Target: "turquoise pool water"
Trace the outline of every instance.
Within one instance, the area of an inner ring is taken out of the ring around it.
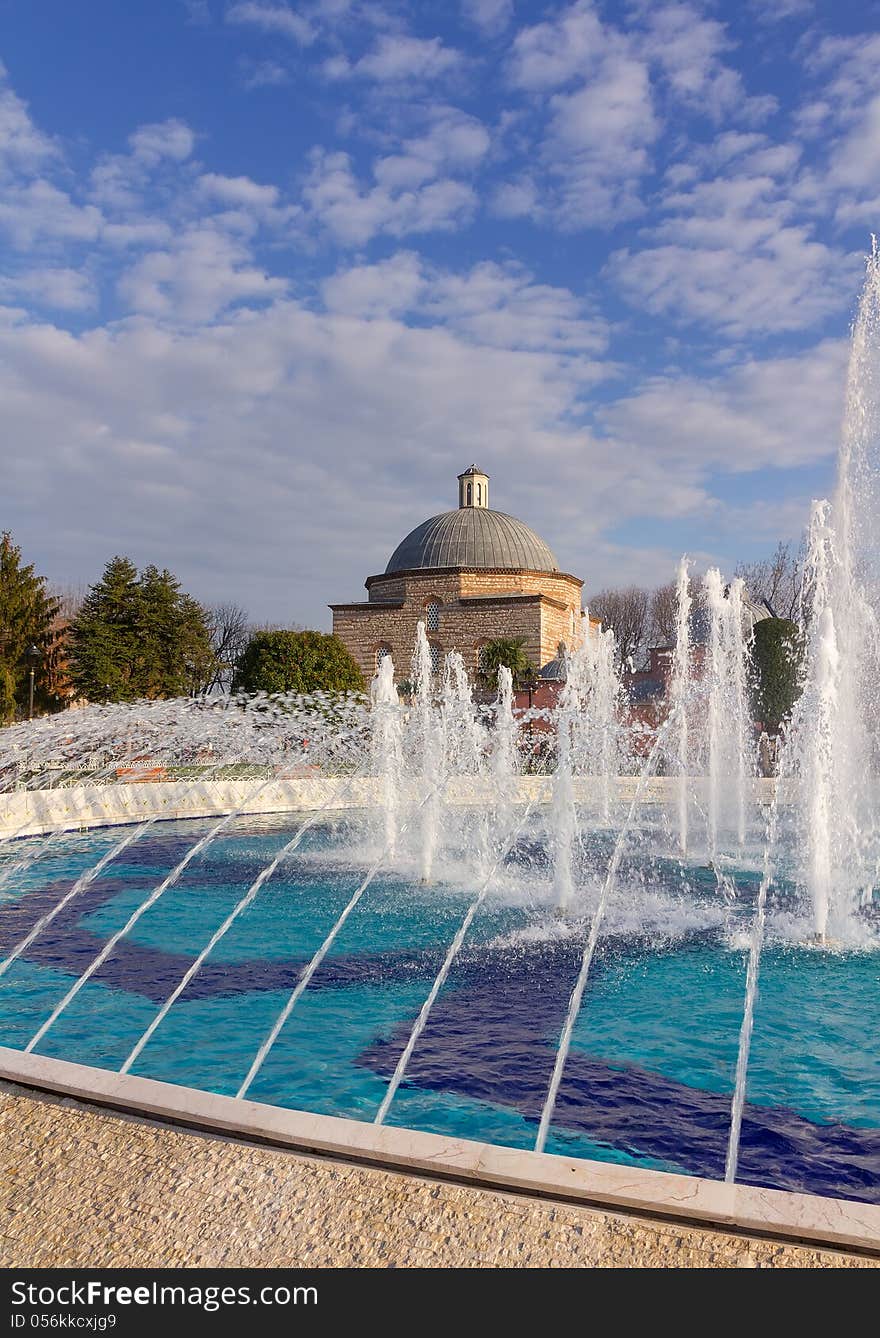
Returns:
[[[755,872],[734,870],[741,897],[731,904],[720,898],[705,870],[687,869],[646,847],[623,868],[576,1028],[547,1151],[719,1177],[723,1172],[745,980],[744,936],[752,912]],[[391,1108],[389,1123],[526,1148],[533,1146],[567,1001],[580,964],[597,870],[607,856],[609,835],[597,834],[583,866],[584,905],[570,922],[561,923],[551,904],[539,829],[519,845],[479,913],[442,991]],[[880,973],[877,954],[818,952],[771,935],[763,957],[740,1159],[741,1180],[880,1201],[880,1061],[872,1035]],[[248,1094],[254,1101],[373,1120],[401,1050],[477,885],[458,867],[447,881],[424,887],[405,869],[378,874],[351,915],[281,1032]],[[340,821],[317,824],[231,927],[146,1045],[132,1069],[137,1074],[226,1094],[235,1093],[303,970],[365,875],[359,832]],[[296,826],[296,817],[240,819],[206,848],[118,945],[40,1041],[38,1052],[117,1070],[203,946]],[[40,934],[0,981],[0,1036],[3,1044],[22,1049],[109,939],[211,824],[156,823]],[[118,829],[60,838],[4,890],[0,902],[0,951],[5,956],[78,878],[121,838]],[[19,861],[27,847],[17,841],[1,858]]]

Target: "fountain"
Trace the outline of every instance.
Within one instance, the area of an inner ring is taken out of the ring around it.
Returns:
[[[221,699],[96,707],[13,726],[0,733],[0,1029],[9,1050],[277,1105],[593,1160],[880,1202],[880,1085],[863,1025],[876,996],[875,890],[880,862],[877,777],[880,574],[873,535],[880,467],[880,260],[874,249],[855,331],[836,496],[813,506],[804,594],[804,685],[781,751],[779,779],[758,777],[749,699],[750,647],[742,584],[711,568],[698,588],[685,558],[678,567],[675,637],[666,705],[646,747],[623,694],[613,633],[584,622],[564,654],[565,675],[552,706],[527,710],[503,667],[494,693],[476,693],[460,653],[433,662],[424,622],[417,627],[407,690],[390,656],[380,659],[369,695]]]

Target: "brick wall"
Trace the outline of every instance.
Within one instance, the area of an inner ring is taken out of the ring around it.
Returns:
[[[576,578],[554,573],[439,569],[368,580],[369,603],[333,606],[333,631],[345,642],[368,682],[374,673],[378,648],[387,645],[393,657],[398,682],[409,677],[418,621],[426,618],[426,606],[432,599],[440,602],[439,629],[427,635],[443,655],[452,650],[460,651],[471,674],[477,671],[480,645],[495,638],[523,638],[528,656],[537,669],[556,654],[559,641],[571,642],[571,614],[579,618],[581,583]],[[481,601],[479,597],[516,591],[520,598]]]

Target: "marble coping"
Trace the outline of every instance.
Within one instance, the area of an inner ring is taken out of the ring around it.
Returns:
[[[239,810],[242,814],[308,812],[318,809],[366,808],[378,805],[381,785],[377,777],[316,776],[236,780],[204,780],[125,782],[3,792],[0,796],[0,840],[60,831],[137,823],[150,819],[173,820],[219,816]],[[443,802],[455,804],[482,804],[494,798],[490,782],[458,776],[448,783]],[[515,802],[546,804],[552,799],[552,776],[523,776],[516,779]],[[654,777],[643,783],[639,801],[648,805],[675,801],[679,781],[673,777]],[[640,780],[634,776],[619,776],[612,783],[612,799],[625,804],[635,797]],[[601,781],[594,778],[575,778],[573,793],[581,804],[599,797]],[[749,780],[752,801],[766,804],[772,801],[776,782],[770,778]],[[697,787],[709,784],[702,778],[696,778]]]
[[[880,1206],[785,1191],[733,1184],[696,1177],[530,1151],[277,1107],[0,1047],[0,1079],[99,1106],[223,1136],[269,1143],[299,1152],[356,1161],[406,1173],[451,1179],[462,1183],[566,1201],[609,1210],[649,1215],[844,1249],[880,1254]]]

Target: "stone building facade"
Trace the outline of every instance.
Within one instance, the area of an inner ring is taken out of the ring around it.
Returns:
[[[536,669],[557,657],[561,645],[572,646],[580,633],[582,580],[561,571],[551,550],[533,530],[517,519],[489,508],[489,477],[474,465],[459,476],[459,507],[431,518],[408,534],[393,553],[384,573],[366,579],[367,602],[332,605],[334,633],[344,641],[368,681],[372,676],[382,655],[392,655],[398,682],[408,678],[418,622],[424,620],[435,666],[439,667],[446,652],[460,651],[472,676],[479,670],[482,646],[496,638],[522,638],[525,652]]]

